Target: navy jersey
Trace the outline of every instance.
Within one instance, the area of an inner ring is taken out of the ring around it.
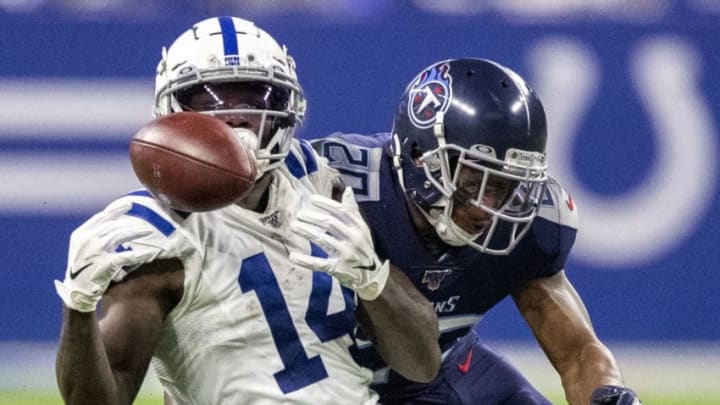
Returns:
[[[392,165],[390,134],[363,135],[335,133],[326,138],[312,141],[314,148],[342,173],[345,182],[354,189],[356,198],[372,230],[377,252],[381,259],[387,259],[404,271],[417,288],[432,302],[439,317],[442,349],[447,350],[460,336],[464,335],[481,316],[504,298],[533,279],[551,276],[562,270],[575,239],[577,224],[576,209],[571,199],[558,183],[551,179],[543,197],[540,210],[529,231],[509,256],[498,256],[482,253],[470,247],[454,247],[442,244],[439,250],[425,244],[414,228],[407,206],[406,200]],[[359,360],[376,369],[380,366],[377,357],[370,346],[359,354]]]

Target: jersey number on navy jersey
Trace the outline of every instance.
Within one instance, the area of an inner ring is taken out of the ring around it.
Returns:
[[[308,357],[303,346],[276,278],[265,255],[260,253],[243,261],[239,277],[239,284],[243,292],[255,291],[264,313],[281,359],[285,368],[274,375],[277,382],[283,393],[293,392],[328,377],[327,372],[319,355]],[[343,287],[343,294],[345,302],[345,310],[331,315],[327,315],[332,287],[332,277],[325,273],[313,272],[313,284],[305,320],[322,343],[342,336],[351,332],[354,327],[354,317],[353,312],[354,296],[351,290]],[[313,249],[313,255],[317,255],[317,249]]]
[[[328,157],[330,166],[334,167],[342,174],[345,184],[351,186],[353,190],[355,198],[359,201],[364,201],[370,199],[377,199],[377,196],[373,195],[372,190],[377,189],[377,179],[371,175],[371,169],[370,149],[356,145],[349,145],[344,143],[328,140],[324,140],[321,145],[321,155]]]

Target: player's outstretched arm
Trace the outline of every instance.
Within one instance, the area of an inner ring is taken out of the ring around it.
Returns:
[[[437,316],[432,306],[418,290],[401,270],[390,264],[390,273],[385,287],[375,300],[361,300],[358,310],[358,318],[364,332],[372,338],[380,355],[389,366],[406,378],[419,382],[429,382],[435,377],[439,369],[441,352],[437,342],[439,337]]]
[[[327,272],[339,280],[341,284],[355,291],[362,302],[358,318],[365,323],[364,330],[374,338],[378,351],[389,366],[408,379],[426,383],[434,378],[440,366],[440,349],[437,341],[438,335],[437,317],[431,305],[402,273],[387,261],[380,260],[375,252],[371,234],[354,199],[351,188],[346,187],[340,202],[317,195],[311,197],[309,203],[300,207],[291,227],[294,232],[316,244],[327,253],[327,257],[317,257],[292,252],[289,259],[295,263],[311,270]]]
[[[69,404],[129,404],[136,394],[144,377],[162,319],[169,310],[166,301],[172,297],[170,288],[178,286],[169,282],[178,277],[170,269],[183,269],[178,259],[167,261],[156,260],[161,254],[166,254],[173,245],[166,243],[158,245],[152,241],[156,231],[143,221],[128,220],[125,214],[131,206],[129,201],[119,201],[93,217],[72,233],[70,241],[67,269],[63,281],[55,281],[56,290],[63,302],[63,320],[56,362],[57,382],[65,402]],[[95,311],[102,297],[100,317]]]
[[[640,404],[633,391],[623,387],[622,375],[611,352],[597,337],[584,304],[563,271],[551,277],[534,280],[522,289],[513,294],[513,299],[550,361],[561,377],[567,401],[571,405],[603,404],[612,405],[623,405]]]
[[[56,376],[61,395],[65,403],[70,405],[83,403],[98,404],[120,404],[118,391],[100,335],[97,318],[95,312],[80,312],[63,305],[63,320],[56,361]]]
[[[112,285],[104,295],[100,315],[95,312],[81,312],[65,305],[63,309],[63,320],[56,362],[56,372],[59,389],[66,404],[131,404],[138,392],[148,369],[150,360],[155,349],[163,320],[180,299],[183,280],[182,264],[177,260],[159,260],[142,266],[120,283]]]

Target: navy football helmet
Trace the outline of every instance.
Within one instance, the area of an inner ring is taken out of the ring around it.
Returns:
[[[543,107],[537,95],[519,75],[510,69],[490,60],[468,58],[440,61],[424,69],[408,84],[396,111],[393,127],[393,161],[402,188],[433,226],[442,240],[453,246],[469,245],[480,251],[498,255],[509,254],[528,230],[537,213],[540,200],[547,180],[545,148],[546,144],[546,120]],[[461,215],[462,210],[475,213]]]

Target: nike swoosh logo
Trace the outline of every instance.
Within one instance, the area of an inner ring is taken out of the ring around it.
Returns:
[[[372,271],[376,270],[377,267],[374,262],[373,264],[365,266],[355,266],[355,268],[363,270]]]
[[[565,201],[567,206],[571,212],[572,211],[574,210],[574,203],[571,197],[568,194],[568,199]]]
[[[79,269],[75,271],[71,270],[70,273],[70,278],[73,280],[82,272],[87,268],[92,265],[92,263],[88,263]]]
[[[462,373],[466,373],[469,371],[472,357],[473,349],[474,348],[471,348],[468,354],[464,363],[458,365],[458,370]]]

